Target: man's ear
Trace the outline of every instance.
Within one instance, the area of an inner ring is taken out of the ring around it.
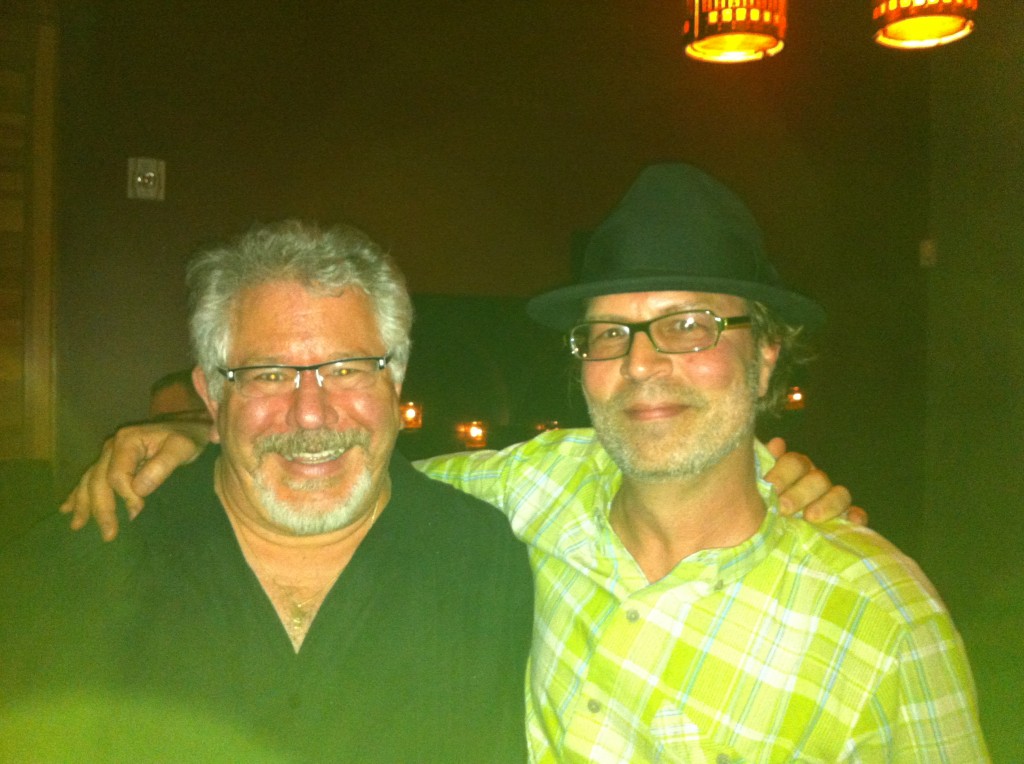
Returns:
[[[197,392],[204,402],[211,416],[213,424],[210,429],[210,441],[215,443],[220,442],[218,427],[218,413],[220,404],[219,400],[211,396],[207,379],[205,374],[199,366],[195,366],[192,371],[192,376],[193,384]]]
[[[762,343],[759,348],[759,358],[760,362],[759,377],[759,387],[758,394],[760,398],[767,394],[771,377],[780,354],[781,344],[777,343]]]
[[[395,392],[395,396],[394,400],[396,411],[398,412],[399,420],[401,422],[401,404],[402,398],[401,394],[402,390],[402,382],[393,382],[393,388]]]

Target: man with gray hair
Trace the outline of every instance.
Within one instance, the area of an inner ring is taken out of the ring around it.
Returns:
[[[393,451],[399,428],[399,394],[409,355],[412,308],[402,277],[377,245],[351,227],[327,231],[292,222],[255,228],[230,245],[201,252],[188,266],[191,336],[198,365],[193,379],[214,420],[213,439],[220,445],[175,476],[116,544],[105,544],[93,535],[69,534],[59,521],[43,526],[0,557],[0,739],[0,753],[14,761],[41,739],[62,747],[57,759],[168,760],[183,755],[176,742],[196,735],[211,748],[210,760],[257,760],[385,762],[521,761],[525,756],[522,701],[532,610],[530,573],[524,549],[496,509],[422,476]],[[105,727],[74,730],[74,716],[60,713],[84,697],[88,707],[105,707]],[[152,718],[181,722],[189,728],[152,731]],[[246,748],[230,751],[217,747],[240,738]]]

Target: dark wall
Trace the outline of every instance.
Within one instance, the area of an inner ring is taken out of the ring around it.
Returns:
[[[928,274],[928,351],[926,495],[920,561],[944,595],[964,635],[977,677],[982,715],[995,762],[1021,761],[1024,731],[1019,721],[1020,699],[1024,693],[1024,583],[1021,561],[1024,544],[1024,323],[1024,137],[1024,5],[1017,0],[986,0],[974,45],[950,47],[949,55],[934,59],[931,111],[933,156],[931,232],[936,242],[937,264]]]

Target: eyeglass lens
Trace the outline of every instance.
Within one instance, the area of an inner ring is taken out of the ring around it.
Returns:
[[[574,355],[585,360],[608,360],[622,357],[628,354],[637,331],[646,333],[657,350],[666,353],[690,353],[707,349],[716,345],[721,329],[721,320],[711,311],[690,311],[665,315],[648,322],[629,324],[609,322],[588,322],[575,327],[569,335]]]

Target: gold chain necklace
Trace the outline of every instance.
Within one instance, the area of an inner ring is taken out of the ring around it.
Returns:
[[[239,539],[243,548],[245,560],[249,561],[262,587],[273,605],[290,640],[297,652],[328,590],[337,576],[330,577],[311,591],[306,587],[285,583],[268,570],[263,561],[243,535],[239,534]]]

